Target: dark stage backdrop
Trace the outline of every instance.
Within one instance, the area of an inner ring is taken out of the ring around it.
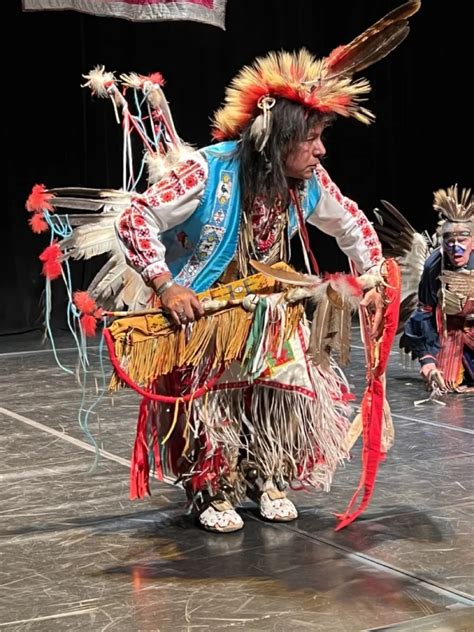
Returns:
[[[165,88],[181,137],[198,146],[209,143],[209,118],[222,99],[225,85],[242,65],[271,49],[295,49],[304,46],[319,57],[341,43],[347,42],[397,4],[397,0],[228,0],[226,31],[192,22],[135,23],[68,12],[21,13],[21,1],[4,3],[4,24],[8,32],[8,47],[3,54],[4,120],[8,166],[7,207],[3,209],[0,333],[7,334],[41,326],[41,294],[43,286],[38,255],[47,244],[47,238],[30,233],[24,203],[33,183],[43,183],[49,187],[72,185],[121,187],[121,131],[115,124],[110,102],[91,98],[89,91],[81,88],[82,75],[99,63],[118,73],[135,71],[141,74],[162,71],[167,81]],[[433,228],[435,223],[431,206],[433,190],[456,182],[467,187],[472,183],[472,154],[463,151],[472,145],[471,105],[466,96],[472,82],[470,24],[465,3],[424,0],[420,12],[411,19],[412,30],[406,41],[387,58],[365,72],[374,87],[368,105],[377,114],[377,122],[368,128],[354,121],[338,120],[327,137],[327,168],[344,193],[356,200],[367,213],[385,197],[401,209],[418,229]],[[314,249],[323,269],[344,269],[345,257],[336,254],[331,238],[311,232]],[[90,280],[94,264],[75,264],[75,289]],[[64,302],[58,283],[56,303]]]

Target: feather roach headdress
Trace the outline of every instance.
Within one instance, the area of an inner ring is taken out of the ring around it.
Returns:
[[[471,193],[471,189],[462,188],[459,193],[457,185],[445,189],[437,190],[434,194],[433,209],[439,213],[441,223],[459,223],[472,224],[474,221],[474,197]]]
[[[262,150],[271,132],[271,111],[277,98],[283,98],[296,102],[310,110],[315,110],[323,114],[334,114],[355,118],[368,125],[374,118],[373,114],[361,105],[365,95],[370,91],[370,83],[365,79],[353,80],[353,75],[384,57],[403,41],[409,32],[408,18],[420,9],[421,0],[410,0],[381,19],[347,45],[340,46],[331,52],[329,56],[320,60],[315,59],[307,50],[303,49],[296,53],[282,52],[271,52],[267,56],[259,58],[250,66],[245,66],[232,81],[226,91],[224,105],[215,113],[213,123],[213,137],[217,140],[235,139],[239,137],[243,129],[253,120],[251,131],[258,151]]]

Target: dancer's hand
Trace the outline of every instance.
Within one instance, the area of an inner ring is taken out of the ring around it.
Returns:
[[[163,309],[168,313],[173,321],[178,325],[184,324],[195,321],[204,315],[204,308],[194,292],[188,288],[181,286],[177,284],[173,284],[162,293],[160,298]]]
[[[430,377],[432,372],[437,368],[435,363],[433,362],[428,362],[430,363],[423,364],[420,368],[420,373],[425,381],[428,382],[430,381]]]
[[[385,306],[383,296],[378,292],[376,288],[371,288],[365,295],[360,304],[365,310],[370,324],[369,334],[372,340],[380,338],[383,328],[383,311]]]
[[[442,373],[437,368],[436,364],[431,362],[421,366],[420,373],[427,383],[427,387],[431,390],[437,389],[442,392],[446,392],[452,389],[446,384]]]

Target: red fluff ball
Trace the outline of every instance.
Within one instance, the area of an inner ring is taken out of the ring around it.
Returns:
[[[159,72],[154,72],[146,78],[154,84],[159,84],[157,85],[162,86],[166,83],[165,82],[163,75]]]
[[[78,310],[83,314],[87,314],[91,315],[97,310],[97,306],[94,300],[90,297],[86,291],[77,291],[73,293],[73,301]]]
[[[31,229],[34,233],[39,234],[45,232],[48,228],[48,224],[44,219],[43,212],[35,212],[29,220],[29,224]]]
[[[48,280],[53,280],[61,276],[62,272],[60,258],[62,253],[58,244],[54,243],[49,246],[40,254],[39,258],[43,263],[42,273]]]
[[[27,211],[32,212],[37,212],[47,210],[53,213],[54,209],[50,202],[54,195],[48,192],[44,185],[40,184],[35,184],[26,202],[25,206]]]
[[[90,337],[94,336],[96,332],[97,322],[95,318],[90,314],[83,314],[80,318],[80,325],[83,332],[86,336]]]

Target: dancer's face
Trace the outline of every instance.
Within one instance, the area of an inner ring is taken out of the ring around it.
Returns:
[[[291,149],[287,155],[284,163],[285,175],[290,178],[301,180],[308,179],[312,176],[314,170],[326,153],[326,150],[322,140],[322,135],[325,125],[321,122],[315,125],[308,133],[307,138],[303,141],[299,142]]]
[[[465,224],[449,224],[443,232],[443,250],[445,254],[449,259],[452,265],[458,268],[465,266],[468,262],[473,248],[473,237],[472,232],[469,226]]]

